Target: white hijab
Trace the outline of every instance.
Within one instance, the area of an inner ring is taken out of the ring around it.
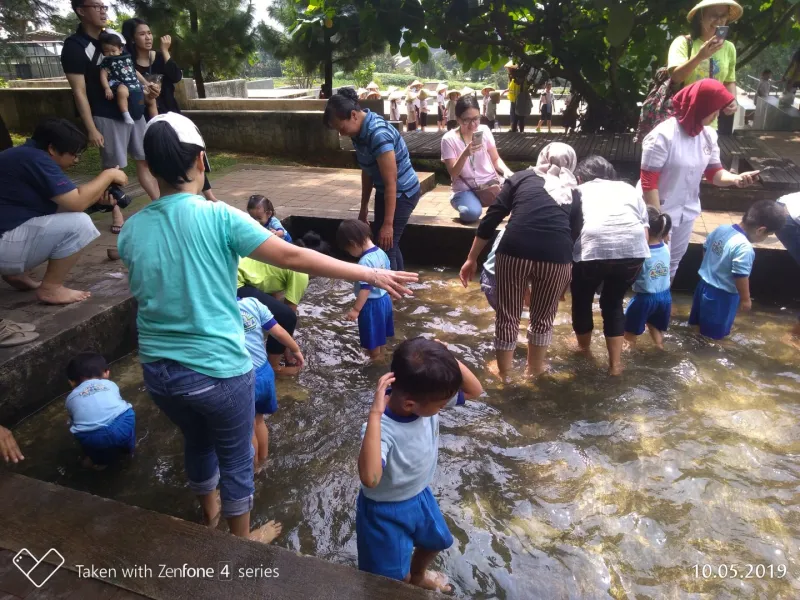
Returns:
[[[558,142],[553,142],[544,147],[539,154],[536,166],[530,167],[537,175],[543,178],[545,182],[544,186],[546,190],[559,205],[569,204],[573,201],[572,190],[577,188],[578,184],[577,180],[572,172],[577,166],[577,157],[573,148],[567,144]]]

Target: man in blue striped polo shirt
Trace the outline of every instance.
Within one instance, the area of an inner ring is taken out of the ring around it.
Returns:
[[[328,102],[324,116],[324,124],[345,136],[351,137],[362,172],[362,195],[359,219],[368,223],[368,203],[374,186],[376,191],[373,230],[374,240],[389,256],[391,268],[395,270],[404,270],[404,262],[399,247],[400,238],[410,217],[420,198],[420,184],[412,165],[407,147],[399,132],[380,115],[360,108],[355,90],[342,87]]]

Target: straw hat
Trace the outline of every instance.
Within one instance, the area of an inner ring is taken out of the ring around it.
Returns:
[[[380,99],[382,98],[381,94],[379,90],[373,90],[368,90],[366,99],[371,100],[376,99]]]
[[[408,91],[406,95],[406,102],[411,102],[417,99],[418,98],[418,94],[412,91]]]
[[[366,86],[367,91],[368,90],[378,90],[380,89],[378,85],[373,81]]]
[[[390,101],[398,101],[402,99],[403,97],[403,92],[398,90],[395,88],[394,90],[390,90],[388,97],[389,102]]]
[[[359,99],[364,99],[366,98],[367,90],[364,88],[358,88],[357,93]]]
[[[438,93],[440,93],[447,90],[448,89],[448,85],[445,83],[441,83],[437,86],[436,91]]]
[[[453,95],[460,96],[461,94],[462,93],[457,90],[449,90],[447,94],[447,96],[451,98]]]
[[[423,84],[418,80],[414,80],[408,87],[410,88],[415,87],[423,87]]]
[[[728,22],[732,23],[738,21],[743,15],[743,7],[733,0],[703,0],[690,10],[687,16],[687,20],[691,23],[697,11],[714,6],[718,6],[725,5],[730,7],[730,16]]]
[[[469,87],[465,87],[460,91],[461,96],[474,95],[475,95],[475,90]]]
[[[424,100],[430,97],[430,93],[426,90],[423,87],[418,93],[420,100]]]
[[[495,91],[495,88],[489,85],[485,85],[481,90],[481,92],[483,92],[487,90],[489,90],[489,92],[491,92]]]

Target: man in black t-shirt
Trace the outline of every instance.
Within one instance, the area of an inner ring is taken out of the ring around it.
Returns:
[[[126,124],[114,100],[107,100],[100,79],[100,66],[103,56],[98,38],[106,24],[108,7],[99,0],[72,0],[72,6],[81,23],[76,32],[65,40],[61,56],[62,66],[74,95],[78,110],[88,134],[89,144],[101,148],[103,168],[126,167],[128,153],[136,162],[137,178],[152,200],[160,196],[158,186],[147,166],[143,148],[143,139],[146,122],[143,116],[132,125]],[[119,233],[123,222],[122,212],[114,206],[112,233]]]

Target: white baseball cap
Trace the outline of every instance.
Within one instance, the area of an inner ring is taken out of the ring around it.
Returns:
[[[147,124],[145,131],[145,135],[151,126],[156,123],[165,122],[174,130],[178,137],[180,142],[195,145],[205,149],[205,143],[196,125],[188,118],[180,114],[173,112],[170,112],[158,115],[150,120]]]

